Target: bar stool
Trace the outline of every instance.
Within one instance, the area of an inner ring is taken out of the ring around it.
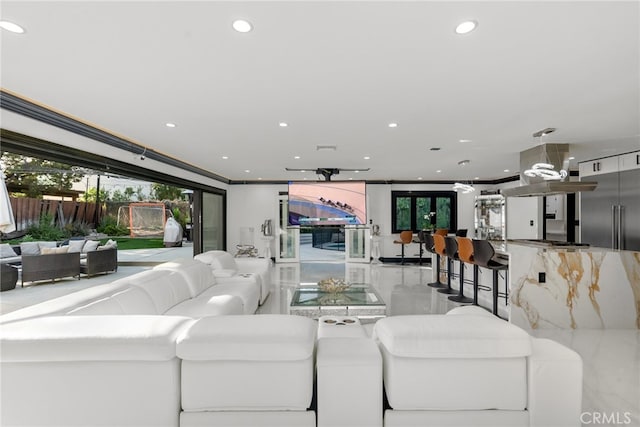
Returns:
[[[447,288],[438,289],[439,293],[449,294],[453,294],[457,292],[456,290],[451,287],[451,278],[453,277],[460,276],[455,274],[453,267],[454,259],[459,261],[457,243],[454,237],[448,237],[443,237],[445,244],[445,252],[448,259],[447,264]]]
[[[457,244],[457,252],[460,263],[459,281],[460,285],[458,295],[453,295],[448,297],[449,300],[460,303],[472,303],[477,306],[477,287],[478,267],[473,260],[473,246],[471,240],[465,237],[456,237],[455,240]],[[464,295],[464,286],[465,282],[464,275],[465,265],[466,263],[473,265],[473,279],[472,283],[474,288],[474,298],[470,298]]]
[[[400,244],[402,245],[401,256],[401,265],[404,265],[405,261],[405,246],[408,244],[412,243],[413,236],[413,232],[410,230],[406,230],[408,231],[401,231],[400,234],[400,240],[394,240],[393,244]]]
[[[508,289],[508,282],[507,278],[508,270],[508,263],[505,263],[495,258],[495,250],[489,241],[485,240],[479,240],[475,239],[471,241],[473,245],[474,262],[480,267],[486,268],[493,271],[493,306],[492,311],[494,315],[498,316],[498,296],[504,296],[507,300],[508,290],[501,294],[498,290],[498,279],[499,271],[505,271],[505,289]]]
[[[430,252],[436,254],[436,272],[437,278],[436,282],[428,283],[428,286],[436,288],[446,288],[447,284],[441,282],[440,278],[442,271],[441,272],[440,262],[441,256],[446,256],[445,244],[444,237],[438,234],[429,235],[429,236],[433,242],[433,246],[427,246],[427,248],[431,248]],[[433,267],[433,261],[432,263],[432,269]]]

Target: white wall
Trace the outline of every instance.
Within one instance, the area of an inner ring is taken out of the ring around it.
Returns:
[[[253,227],[254,244],[262,256],[266,242],[261,239],[261,226],[266,219],[271,219],[275,230],[278,219],[278,198],[279,192],[286,192],[288,188],[287,184],[271,185],[257,185],[248,184],[244,185],[229,185],[227,193],[227,250],[235,254],[236,246],[241,240],[241,227]],[[272,255],[276,251],[272,240],[271,245]]]
[[[536,197],[507,197],[505,202],[506,218],[506,239],[541,239],[543,236],[543,211],[542,196]],[[509,188],[521,185],[519,181],[503,184],[501,188]]]

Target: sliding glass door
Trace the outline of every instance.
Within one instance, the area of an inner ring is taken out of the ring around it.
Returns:
[[[225,196],[222,194],[218,194],[203,192],[202,195],[201,225],[202,235],[202,251],[205,252],[211,250],[226,250],[225,242],[226,238],[225,227]]]

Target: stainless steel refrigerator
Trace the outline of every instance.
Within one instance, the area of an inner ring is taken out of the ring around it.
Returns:
[[[586,192],[580,193],[581,203],[580,225],[581,229],[581,241],[593,246],[626,250],[640,251],[640,169],[625,171],[594,176],[593,180],[598,182],[597,188],[592,192]]]

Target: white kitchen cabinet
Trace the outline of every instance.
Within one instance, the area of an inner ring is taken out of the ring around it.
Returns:
[[[629,153],[620,156],[619,161],[619,171],[631,170],[636,169],[640,169],[640,151]]]

